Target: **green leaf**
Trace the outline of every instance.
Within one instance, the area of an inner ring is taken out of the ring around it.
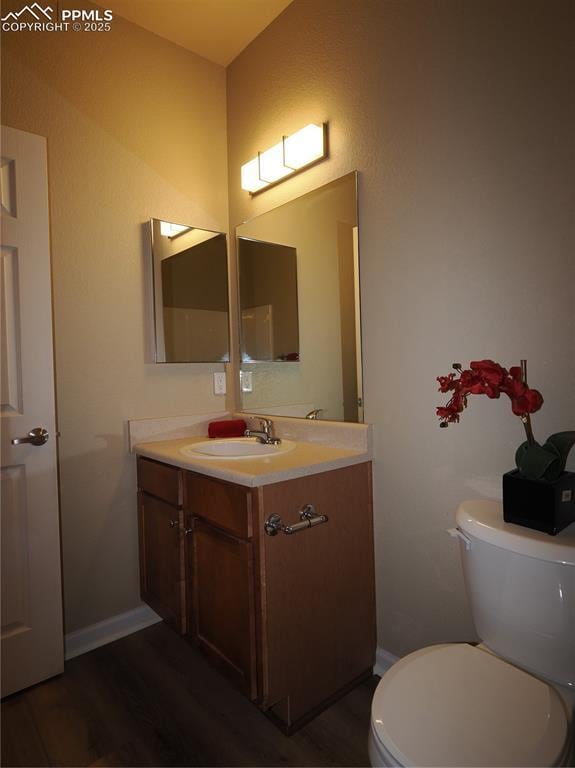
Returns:
[[[552,444],[545,444],[545,446],[541,446],[537,443],[531,444],[524,442],[518,448],[515,458],[517,467],[522,475],[531,479],[547,480],[551,481],[557,478],[561,473],[561,457],[558,449]]]
[[[564,471],[569,452],[575,443],[575,431],[566,431],[564,432],[556,433],[550,436],[543,447],[549,449],[551,445],[558,451],[561,463],[561,471]]]

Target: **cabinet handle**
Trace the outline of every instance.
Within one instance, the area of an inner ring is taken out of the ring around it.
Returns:
[[[184,534],[187,535],[191,535],[193,532],[193,528],[191,527],[184,529]]]
[[[279,531],[289,535],[302,531],[320,524],[328,522],[328,516],[318,514],[312,504],[306,504],[299,511],[300,522],[289,525],[285,525],[279,515],[273,514],[268,517],[264,524],[265,533],[269,536],[275,536]]]
[[[178,526],[178,520],[169,520],[169,524],[170,528],[174,528]]]

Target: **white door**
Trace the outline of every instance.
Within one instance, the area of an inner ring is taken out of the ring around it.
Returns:
[[[1,692],[5,696],[63,671],[63,641],[56,435],[54,393],[46,140],[42,137],[2,126],[1,163],[1,217],[0,322],[1,523],[2,589],[1,629],[2,673]],[[31,442],[20,440],[37,428],[48,432]]]
[[[241,320],[242,325],[241,330],[242,352],[243,358],[247,363],[251,360],[262,361],[274,359],[273,326],[273,304],[266,304],[242,309]]]

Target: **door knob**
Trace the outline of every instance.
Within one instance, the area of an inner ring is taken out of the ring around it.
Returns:
[[[11,442],[13,445],[17,445],[29,443],[35,446],[42,446],[49,440],[49,434],[47,430],[40,427],[38,427],[31,430],[26,437],[12,439]]]

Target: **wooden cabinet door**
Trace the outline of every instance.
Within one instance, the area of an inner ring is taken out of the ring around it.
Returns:
[[[253,558],[251,542],[239,539],[195,517],[192,537],[193,543],[194,635],[200,647],[235,683],[251,700],[257,696]]]
[[[140,558],[140,574],[141,596],[165,621],[182,634],[186,632],[185,575],[185,561],[183,527],[183,511],[141,491],[138,495]]]
[[[266,486],[261,489],[263,505],[258,526],[271,514],[279,514],[285,524],[299,522],[298,512],[305,504],[312,503],[318,513],[328,515],[328,522],[291,535],[280,533],[274,536],[261,535],[262,563],[263,652],[266,660],[263,670],[263,707],[270,710],[288,729],[295,726],[347,687],[358,681],[374,665],[376,640],[374,569],[370,464],[366,463]]]

